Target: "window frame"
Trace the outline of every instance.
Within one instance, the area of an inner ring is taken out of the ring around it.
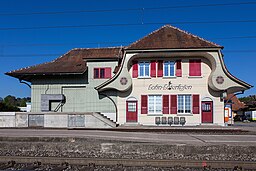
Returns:
[[[106,70],[105,68],[99,68],[99,77],[100,79],[104,79],[105,78],[105,74]]]
[[[149,61],[139,61],[138,64],[138,78],[150,78],[151,76],[151,62]],[[146,65],[145,64],[148,63],[148,76],[145,75],[146,71]],[[143,76],[140,69],[142,68],[141,67],[143,67],[143,74],[144,72]],[[140,65],[142,65],[143,63],[143,66]]]
[[[163,106],[163,96],[160,94],[151,94],[153,95],[149,95],[147,96],[148,100],[148,111],[147,111],[149,115],[160,115],[158,114],[162,115],[163,113],[163,108],[162,110]],[[150,103],[150,96],[153,97],[153,111],[154,112],[150,111],[150,107],[152,106]],[[157,107],[160,107],[158,108],[162,111],[157,112]],[[158,104],[157,101],[158,100],[159,100],[160,103]],[[157,100],[157,97],[161,97],[158,99]],[[158,106],[156,105],[160,105]]]
[[[169,60],[167,61],[163,61],[163,77],[165,78],[176,77],[176,61],[173,61]],[[168,75],[165,75],[165,69],[166,71],[165,66],[166,62],[168,66]],[[174,71],[172,76],[171,74],[171,63],[173,63],[173,69]]]
[[[113,69],[110,67],[100,67],[98,68],[93,68],[93,78],[96,79],[110,79],[106,77],[106,72],[107,68]],[[96,71],[98,75],[97,76],[96,78]]]
[[[177,114],[182,114],[180,115],[187,114],[192,114],[193,104],[192,99],[192,95],[190,94],[178,94],[177,97]],[[186,112],[186,108],[187,104],[186,100],[186,96],[189,96],[189,100],[190,110],[189,108],[190,112]],[[179,98],[181,95],[182,97],[182,104],[183,104],[182,108],[183,112],[179,112],[180,103]]]

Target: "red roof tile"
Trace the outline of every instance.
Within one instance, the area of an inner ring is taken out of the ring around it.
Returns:
[[[228,94],[228,96],[224,99],[227,100],[231,100],[232,102],[232,109],[233,111],[237,111],[241,109],[245,108],[245,104],[238,99],[234,94]]]
[[[121,48],[91,48],[89,49],[74,49],[68,52],[62,56],[50,62],[45,63],[12,71],[6,73],[6,74],[17,78],[21,75],[47,75],[65,73],[76,73],[80,74],[85,72],[87,68],[85,63],[84,60],[88,59],[92,59],[119,58]]]
[[[127,47],[128,50],[132,50],[159,49],[180,49],[199,48],[223,48],[223,47],[212,42],[203,39],[199,37],[172,26],[168,25],[166,25],[139,40],[133,43]]]
[[[89,48],[85,49],[74,49],[68,52],[62,56],[50,62],[45,63],[16,70],[8,72],[5,74],[18,78],[29,75],[42,75],[63,74],[67,74],[71,73],[80,74],[85,72],[87,68],[84,59],[105,59],[109,58],[113,59],[121,57],[121,48]],[[155,31],[141,39],[135,42],[126,48],[127,50],[136,49],[140,50],[143,49],[171,49],[196,48],[222,48],[221,46],[205,40],[194,35],[188,33],[184,31],[169,25],[166,25],[161,28]]]

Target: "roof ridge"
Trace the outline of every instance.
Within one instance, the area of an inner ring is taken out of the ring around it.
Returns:
[[[205,41],[216,46],[218,46],[223,47],[220,45],[216,44],[216,43],[205,39],[196,35],[189,32],[190,31],[183,30],[177,27],[173,26],[169,24],[162,26],[165,27],[169,27],[184,33],[199,39],[203,41]]]
[[[34,65],[21,68],[20,69],[12,70],[8,72],[6,72],[7,74],[10,73],[17,72],[19,71],[28,69],[36,67],[43,65],[52,63],[56,62],[67,55],[71,52],[77,50],[88,50],[92,49],[92,50],[96,49],[94,50],[98,49],[96,50],[101,49],[120,49],[123,47],[119,47],[120,46],[116,47],[111,47],[95,48],[73,48],[62,55],[48,62],[46,62]],[[118,57],[120,55],[118,54],[114,56]]]
[[[101,47],[95,48],[97,47],[93,48],[74,48],[71,50],[84,50],[97,49],[113,49],[122,48],[122,46],[115,46],[111,47]]]
[[[145,36],[139,39],[128,46],[125,48],[128,49],[136,44],[141,41],[160,31],[161,29],[166,28],[171,28],[175,30],[190,36],[192,36],[192,37],[200,40],[210,44],[214,46],[216,46],[222,48],[224,47],[215,43],[200,37],[187,31],[181,29],[177,27],[173,26],[169,24],[165,24],[167,25],[164,25],[156,30],[155,30],[151,32]]]
[[[128,48],[135,44],[143,39],[146,39],[144,38],[148,37],[153,34],[157,32],[163,28],[167,26],[168,25],[165,25],[163,26],[158,29],[151,32],[145,36],[139,39],[128,46],[125,48]]]
[[[45,62],[43,63],[30,66],[21,68],[20,69],[12,70],[6,73],[10,73],[20,71],[26,69],[28,69],[42,65],[43,65],[55,62],[69,53],[73,50],[76,48],[74,48],[70,50],[64,54],[52,60],[53,61]]]

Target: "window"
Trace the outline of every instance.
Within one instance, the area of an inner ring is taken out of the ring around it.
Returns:
[[[160,95],[149,95],[148,98],[148,113],[151,114],[162,114],[162,96]]]
[[[105,76],[105,68],[100,68],[100,78],[104,78]]]
[[[111,68],[94,68],[94,78],[97,79],[102,79],[111,78]]]
[[[150,63],[148,62],[139,62],[139,77],[149,77],[150,75]]]
[[[202,111],[205,112],[211,112],[211,104],[209,103],[203,103],[202,106]]]
[[[175,76],[175,62],[173,61],[165,61],[164,64],[164,77],[171,77]]]
[[[128,112],[136,112],[136,106],[137,102],[128,102],[127,107],[128,105]]]
[[[99,68],[94,68],[94,78],[100,78],[99,73]]]
[[[187,113],[191,113],[191,95],[178,95],[178,113],[185,113],[183,114]]]

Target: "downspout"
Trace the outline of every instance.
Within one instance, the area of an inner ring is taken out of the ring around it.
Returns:
[[[22,79],[19,79],[19,81],[21,84],[25,84],[26,85],[31,89],[31,85],[26,82],[22,81]]]
[[[102,95],[107,98],[114,104],[116,112],[116,123],[118,118],[118,116],[117,118],[118,114],[117,106],[114,100],[110,97],[105,94],[101,93],[98,94],[101,95]]]

